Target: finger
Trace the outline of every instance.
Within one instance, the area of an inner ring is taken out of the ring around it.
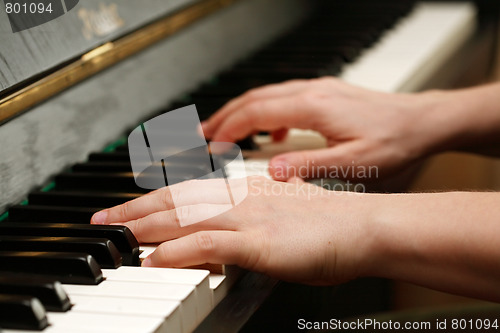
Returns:
[[[149,194],[125,203],[99,212],[93,215],[91,219],[91,224],[106,224],[124,222],[137,219],[159,211],[172,209],[178,207],[200,203],[209,203],[213,204],[222,203],[230,203],[230,199],[227,193],[227,185],[223,179],[210,179],[208,180],[193,180],[180,183],[154,191]]]
[[[113,223],[126,226],[130,229],[139,242],[146,243],[155,243],[176,238],[201,230],[237,230],[238,224],[230,224],[226,219],[212,219],[215,217],[228,211],[234,207],[231,205],[222,205],[200,204],[199,205],[187,206],[175,209],[156,212],[142,218],[123,223]]]
[[[287,128],[283,128],[272,132],[271,134],[273,142],[279,142],[283,141],[286,137],[288,133],[288,129]]]
[[[183,267],[203,264],[207,263],[220,264],[241,264],[246,262],[250,254],[248,250],[247,244],[239,232],[231,231],[201,231],[190,235],[163,243],[147,258],[143,262],[142,266],[157,267]]]
[[[172,202],[170,188],[166,187],[147,194],[138,198],[113,207],[111,208],[100,211],[94,214],[91,219],[91,224],[107,224],[134,220],[158,211],[173,208],[171,204]]]
[[[213,141],[228,142],[234,142],[244,138],[256,130],[274,131],[283,128],[308,128],[311,121],[310,116],[300,106],[302,105],[295,94],[294,96],[289,96],[270,99],[265,99],[247,103],[223,121],[213,136]]]
[[[206,121],[202,123],[202,128],[203,132],[207,138],[212,138],[213,135],[222,122],[232,113],[236,111],[245,104],[251,101],[268,98],[274,98],[282,96],[286,96],[297,92],[307,86],[308,80],[292,80],[277,84],[272,84],[250,90],[244,94],[226,103],[222,108]]]
[[[140,244],[141,243],[155,243],[179,237],[182,235],[181,230],[175,210],[166,210],[153,213],[141,218],[122,223],[113,223],[113,225],[120,224],[128,227],[132,232]]]
[[[352,172],[354,168],[354,156],[359,156],[357,142],[341,144],[334,147],[321,149],[300,151],[283,154],[274,157],[270,162],[269,171],[274,180],[285,181],[293,177],[305,179],[328,178],[352,178]]]

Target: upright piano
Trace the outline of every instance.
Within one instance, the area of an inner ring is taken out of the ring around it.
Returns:
[[[491,69],[495,47],[498,13],[497,1],[444,1],[380,0],[331,1],[325,0],[156,0],[138,1],[88,0],[84,1],[61,1],[65,14],[49,22],[19,32],[8,18],[5,5],[0,6],[0,173],[0,307],[0,326],[4,332],[38,331],[51,332],[223,332],[279,328],[297,329],[298,315],[333,318],[386,309],[388,298],[386,281],[364,281],[333,288],[306,287],[284,283],[263,275],[225,266],[217,270],[156,268],[140,268],[140,261],[155,247],[139,245],[126,227],[88,225],[90,217],[97,210],[130,200],[144,193],[133,181],[125,138],[133,128],[156,115],[195,103],[201,119],[206,119],[230,99],[254,87],[295,78],[309,79],[329,74],[370,89],[391,92],[414,92],[426,89],[459,87],[483,81]],[[292,130],[285,143],[274,144],[265,134],[239,143],[253,168],[245,173],[267,175],[267,161],[272,155],[285,150],[325,146],[324,138],[310,131]],[[229,171],[229,177],[241,177],[243,164]],[[403,181],[396,177],[388,182],[400,189]]]

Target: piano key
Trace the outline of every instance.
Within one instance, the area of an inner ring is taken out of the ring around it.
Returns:
[[[123,192],[146,193],[152,191],[149,189],[142,188],[136,185],[133,173],[61,173],[55,177],[56,189],[67,190],[85,190],[94,191],[98,190],[110,192]],[[143,178],[145,182],[153,184],[154,183],[160,184],[165,182],[164,178],[145,175]],[[188,174],[182,178],[172,177],[167,178],[170,185],[189,179]]]
[[[0,326],[4,328],[24,330],[41,330],[47,327],[48,323],[45,310],[43,306],[38,299],[30,296],[10,295],[6,295],[0,294]]]
[[[144,245],[140,245],[140,254],[139,256],[141,260],[145,259],[146,258],[156,250],[157,247],[158,246],[149,244],[150,245],[146,245],[142,244]]]
[[[96,296],[76,295],[72,295],[72,302],[75,304],[71,310],[72,313],[93,313],[117,315],[124,315],[150,317],[161,317],[164,321],[162,325],[163,329],[167,332],[182,332],[182,325],[180,313],[180,307],[181,303],[177,301],[165,300],[160,300],[133,298]]]
[[[0,252],[0,272],[9,272],[41,275],[58,280],[63,283],[81,284],[90,285],[96,285],[103,281],[103,276],[100,267],[93,257],[87,254],[82,253],[56,252],[4,252]]]
[[[193,330],[196,326],[203,318],[201,314],[207,313],[211,308],[211,303],[198,303],[197,293],[195,293],[196,287],[191,285],[183,284],[146,283],[138,282],[112,281],[105,280],[96,287],[66,284],[65,283],[64,288],[71,298],[75,295],[115,297],[119,295],[119,297],[160,300],[166,300],[177,301],[181,303],[180,311],[181,315],[182,326],[189,331]]]
[[[163,333],[167,332],[164,326],[164,318],[157,316],[143,316],[127,314],[113,314],[92,312],[92,313],[72,311],[65,313],[48,313],[47,316],[50,326],[42,332],[47,333],[82,333],[86,332],[105,333]]]
[[[102,270],[105,278],[110,281],[146,282],[157,283],[168,283],[193,285],[208,289],[209,285],[208,276],[209,278],[209,271],[205,270],[173,268],[139,267],[127,267],[123,266],[116,269],[106,269]]]
[[[46,237],[24,236],[8,236],[0,235],[0,251],[26,251],[49,252],[69,252],[86,253],[92,256],[102,268],[117,268],[121,266],[122,262],[122,258],[115,246],[110,240],[103,238],[88,238],[66,237]]]
[[[69,223],[78,223],[89,224],[91,216],[95,213],[101,210],[101,208],[81,207],[50,206],[30,205],[17,205],[11,207],[9,210],[9,221],[17,221],[21,222],[25,221],[36,222]]]
[[[126,162],[130,163],[130,157],[128,153],[128,149],[127,151],[117,151],[113,152],[105,153],[98,152],[90,153],[88,157],[88,161],[93,162]]]
[[[282,70],[277,68],[272,69],[252,68],[240,68],[236,67],[227,74],[228,77],[235,76],[243,76],[250,75],[260,78],[280,80],[284,81],[285,80],[304,78],[314,78],[318,76],[318,71],[313,69],[302,68]]]
[[[89,162],[126,162],[130,163],[130,158],[128,150],[122,150],[113,152],[105,153],[91,153],[88,158]],[[205,148],[201,147],[201,149],[196,148],[189,151],[183,151],[182,153],[172,152],[179,158],[179,162],[182,158],[182,166],[187,167],[193,167],[192,163],[196,163],[200,160],[200,156],[204,157],[203,153],[207,154]],[[146,161],[150,161],[150,156],[145,152],[143,160]],[[175,134],[176,136],[181,135],[190,135],[192,134],[181,133]],[[165,135],[166,138],[171,138],[173,134]],[[155,133],[155,129],[148,131],[148,133]],[[181,163],[175,163],[174,166],[179,164]],[[166,151],[166,155],[170,152]]]
[[[408,17],[403,18],[395,28],[382,37],[380,41],[367,51],[354,63],[346,67],[340,77],[351,84],[359,85],[365,88],[388,92],[408,92],[422,89],[424,82],[428,82],[431,77],[447,60],[469,37],[474,31],[476,13],[474,6],[470,3],[429,3],[418,3]],[[440,29],[434,29],[437,25]]]
[[[50,311],[64,312],[69,310],[71,307],[71,303],[60,282],[55,280],[40,276],[21,274],[7,274],[3,273],[0,277],[0,294],[19,295],[30,296],[38,298],[46,309]]]
[[[227,283],[225,283],[226,277],[226,275],[220,274],[210,274],[209,279],[209,284],[210,288],[212,291],[212,302],[214,307],[222,300],[227,293],[228,291],[228,287],[229,287]]]
[[[205,270],[191,269],[155,268],[143,267],[139,268],[135,267],[121,267],[115,270],[106,269],[102,272],[107,281],[139,282],[146,283],[157,283],[180,284],[184,284],[191,285],[196,287],[195,293],[198,300],[198,303],[208,305],[203,308],[207,310],[213,307],[212,295],[209,283],[209,271]],[[209,313],[199,313],[199,317],[203,317]]]
[[[33,192],[29,194],[28,199],[29,205],[67,206],[76,207],[97,207],[106,208],[122,204],[123,203],[137,198],[142,194],[136,193],[123,193],[89,192],[54,191],[44,192],[39,191],[37,192]],[[121,170],[117,170],[114,172],[118,172]]]
[[[84,224],[48,223],[34,223],[12,222],[4,222],[0,224],[0,234],[5,235],[35,236],[72,237],[106,238],[113,242],[122,257],[123,265],[132,266],[136,266],[140,265],[139,258],[139,245],[136,238],[128,228],[124,226],[112,225],[92,225]]]

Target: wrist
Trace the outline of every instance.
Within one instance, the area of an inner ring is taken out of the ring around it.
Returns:
[[[417,126],[420,130],[419,136],[424,140],[421,153],[423,157],[446,151],[459,149],[460,145],[460,137],[467,125],[465,120],[460,115],[461,103],[461,99],[458,93],[453,91],[431,90],[416,95],[420,102],[415,104],[420,114],[415,119]]]
[[[390,262],[388,258],[389,251],[388,250],[391,246],[390,213],[385,210],[385,207],[390,206],[389,202],[392,196],[383,194],[361,194],[356,200],[358,205],[351,203],[349,206],[358,208],[353,209],[354,219],[355,233],[358,237],[350,238],[355,245],[355,249],[351,249],[350,257],[355,265],[355,278],[364,277],[388,277],[384,275],[385,268],[389,266]]]

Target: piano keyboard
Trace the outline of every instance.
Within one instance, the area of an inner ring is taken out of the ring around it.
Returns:
[[[27,204],[11,207],[7,221],[1,222],[0,253],[0,292],[7,295],[0,295],[0,325],[4,332],[39,331],[50,332],[192,332],[227,293],[231,276],[212,274],[204,270],[133,267],[154,250],[154,246],[139,246],[127,228],[116,226],[87,226],[91,215],[102,208],[119,204],[141,195],[143,191],[136,187],[130,173],[126,145],[109,152],[92,154],[87,162],[75,164],[71,169],[57,176],[51,190],[31,192]],[[413,8],[408,1],[364,2],[362,7],[347,3],[340,5],[326,2],[325,8],[298,29],[261,50],[183,99],[169,106],[168,110],[195,103],[202,119],[208,117],[228,100],[253,87],[294,78],[312,78],[321,75],[337,75],[352,83],[386,91],[409,91],[419,85],[436,65],[461,44],[473,27],[474,8],[466,4],[420,4]],[[293,130],[288,141],[279,145],[270,143],[266,137],[256,138],[260,150],[256,152],[250,141],[240,143],[247,159],[245,165],[236,165],[228,172],[231,178],[254,174],[267,175],[267,157],[284,150],[324,145],[324,141],[312,132]],[[68,310],[69,300],[73,306]]]

